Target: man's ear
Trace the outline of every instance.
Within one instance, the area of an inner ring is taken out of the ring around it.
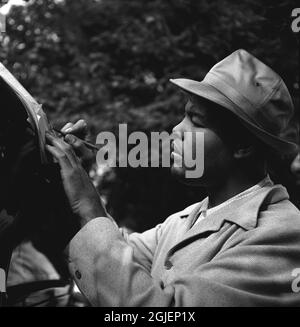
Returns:
[[[233,154],[234,158],[238,160],[242,159],[246,159],[250,157],[254,154],[255,150],[253,146],[251,145],[248,146],[240,147],[235,150]]]

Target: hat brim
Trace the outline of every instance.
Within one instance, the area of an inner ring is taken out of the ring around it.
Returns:
[[[258,137],[261,141],[269,146],[281,154],[286,155],[292,154],[296,154],[298,150],[298,145],[294,143],[273,135],[263,129],[252,122],[243,115],[241,113],[241,108],[240,108],[220,91],[211,85],[203,81],[201,82],[196,81],[188,79],[170,79],[170,82],[184,90],[193,94],[204,98],[208,100],[218,104],[223,107],[229,110],[239,118],[245,127]]]

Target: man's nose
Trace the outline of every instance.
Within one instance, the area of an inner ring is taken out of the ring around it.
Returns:
[[[173,135],[174,135],[180,138],[183,138],[183,136],[185,128],[185,123],[184,118],[180,123],[175,126],[172,131]]]

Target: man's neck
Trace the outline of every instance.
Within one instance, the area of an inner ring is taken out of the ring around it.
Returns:
[[[242,192],[250,188],[260,182],[267,174],[258,174],[260,175],[250,177],[241,175],[237,176],[232,176],[227,179],[221,184],[217,186],[208,189],[209,203],[209,208],[214,207],[224,202]]]

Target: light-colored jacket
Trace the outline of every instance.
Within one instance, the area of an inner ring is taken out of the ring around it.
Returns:
[[[300,281],[297,286],[297,273],[300,267],[300,213],[289,200],[285,188],[279,185],[267,185],[251,196],[237,200],[200,221],[191,228],[197,213],[207,205],[207,199],[171,216],[163,223],[141,234],[135,233],[128,235],[109,218],[101,217],[90,221],[70,242],[68,250],[69,268],[77,284],[92,305],[97,306],[279,306],[300,306]]]

